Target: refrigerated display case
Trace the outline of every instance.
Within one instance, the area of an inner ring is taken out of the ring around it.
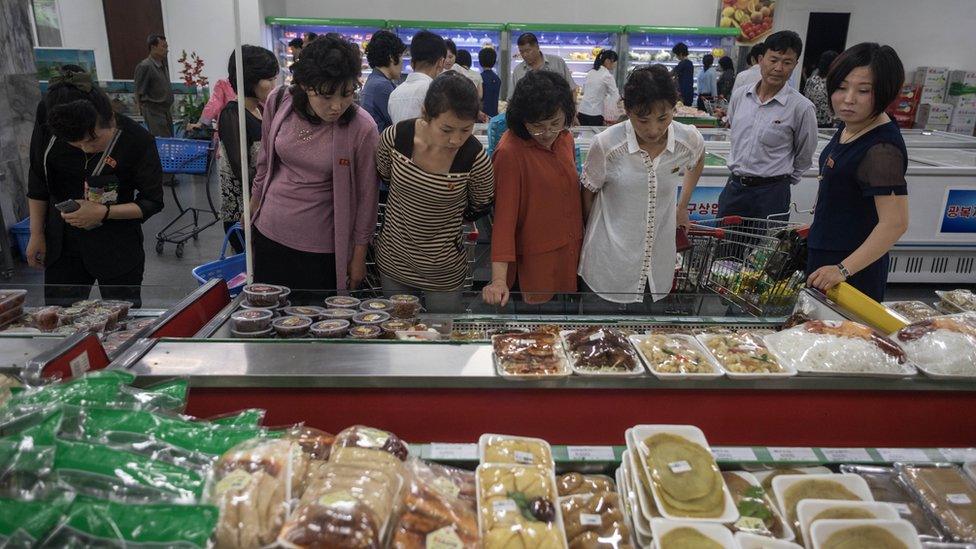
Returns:
[[[278,58],[286,78],[289,73],[286,69],[294,62],[288,43],[292,39],[302,37],[305,33],[314,32],[320,35],[328,33],[337,33],[350,42],[358,44],[362,51],[375,31],[389,27],[387,21],[380,19],[334,19],[275,17],[267,17],[266,22],[270,29],[271,39],[271,49]],[[367,77],[371,71],[364,54],[362,61],[363,65],[363,80]]]
[[[668,27],[646,26],[627,26],[625,37],[626,51],[623,76],[629,73],[632,69],[643,65],[659,63],[673,69],[679,61],[671,52],[672,47],[682,41],[689,48],[689,58],[695,66],[694,84],[697,98],[697,79],[702,70],[701,58],[706,54],[711,54],[715,57],[714,67],[718,69],[718,60],[724,55],[732,55],[738,30],[718,27]]]
[[[480,73],[481,69],[478,57],[480,50],[485,47],[493,47],[498,53],[495,70],[504,82],[505,76],[501,69],[504,25],[499,23],[442,22],[428,21],[415,21],[393,20],[390,25],[405,44],[409,46],[413,36],[421,30],[429,30],[438,34],[445,39],[451,39],[459,50],[464,49],[472,55],[472,64],[471,69]],[[409,50],[405,53],[403,69],[405,73],[410,72],[410,59]]]
[[[593,63],[600,50],[611,49],[620,52],[620,37],[623,31],[623,26],[602,25],[538,24],[520,23],[511,23],[507,25],[510,36],[510,60],[509,75],[522,61],[518,53],[517,40],[522,33],[533,33],[538,39],[541,51],[545,54],[557,55],[564,60],[572,73],[574,81],[578,86],[584,85],[587,72],[593,68]],[[507,95],[509,90],[503,81],[503,93]]]

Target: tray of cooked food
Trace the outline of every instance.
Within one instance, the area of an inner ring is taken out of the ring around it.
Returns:
[[[787,377],[796,375],[796,371],[790,367],[783,364],[767,347],[762,337],[749,332],[729,333],[714,333],[704,332],[696,336],[701,343],[724,369],[728,377],[735,379],[749,379],[773,377]]]
[[[491,336],[493,355],[497,372],[500,376],[510,378],[533,378],[564,377],[570,375],[570,367],[557,332],[532,332]]]
[[[927,375],[939,378],[976,378],[976,313],[966,313],[954,315],[941,316],[914,323],[900,330],[895,337],[911,362]]]
[[[724,370],[704,349],[694,336],[678,334],[655,334],[645,335],[631,335],[630,339],[648,369],[656,376],[662,379],[703,378],[716,378],[724,375]]]
[[[799,326],[764,337],[766,344],[782,362],[804,375],[831,375],[889,377],[905,377],[915,375],[917,370],[908,360],[902,348],[890,339],[859,323],[848,321],[811,320]]]
[[[641,375],[644,371],[639,359],[627,338],[628,334],[619,329],[594,326],[575,330],[565,330],[560,334],[569,357],[572,370],[579,375],[628,376]]]

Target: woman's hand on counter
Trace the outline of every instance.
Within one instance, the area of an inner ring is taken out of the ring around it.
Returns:
[[[506,306],[509,300],[509,289],[505,281],[498,280],[492,282],[483,288],[482,293],[483,301],[487,304],[491,305]]]
[[[818,269],[808,277],[808,285],[825,292],[830,290],[847,279],[836,265],[828,265]]]
[[[76,211],[69,213],[61,213],[63,219],[72,226],[82,229],[90,229],[99,225],[105,217],[107,207],[99,203],[93,202],[86,200],[76,200],[80,207]]]
[[[46,247],[46,238],[44,234],[36,235],[32,234],[29,239],[25,253],[27,257],[27,262],[30,267],[41,269],[45,267]]]

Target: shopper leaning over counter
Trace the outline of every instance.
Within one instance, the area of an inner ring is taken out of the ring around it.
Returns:
[[[803,174],[811,165],[817,142],[817,124],[814,106],[808,99],[787,84],[802,51],[802,41],[794,31],[780,31],[769,36],[765,42],[766,50],[759,62],[762,78],[758,83],[734,91],[728,107],[728,118],[731,128],[731,148],[728,164],[731,174],[719,198],[719,217],[734,215],[762,219],[788,214],[791,201],[791,185],[799,183]]]
[[[614,74],[618,61],[618,54],[612,50],[602,50],[594,61],[593,68],[587,74],[583,89],[583,95],[579,108],[578,120],[581,125],[588,126],[605,126],[604,114],[610,106],[615,111],[620,98]]]
[[[847,50],[836,59],[825,79],[833,111],[842,125],[820,155],[820,184],[814,218],[808,240],[807,272],[809,285],[827,291],[844,280],[880,303],[884,298],[889,266],[888,251],[907,230],[909,215],[906,178],[907,150],[900,129],[883,110],[896,98],[903,83],[904,68],[896,52],[889,46],[881,46],[875,43],[861,43]]]
[[[427,92],[433,78],[442,72],[448,51],[445,41],[442,37],[426,30],[422,30],[413,36],[409,47],[411,71],[404,82],[391,92],[388,103],[388,108],[392,124],[396,124],[404,120],[415,119],[421,116]]]
[[[575,117],[575,106],[569,85],[560,74],[546,71],[535,71],[520,79],[506,112],[508,130],[504,133],[493,156],[497,184],[495,213],[492,231],[492,280],[483,290],[483,299],[487,304],[504,306],[508,301],[510,288],[520,290],[527,304],[540,304],[551,300],[555,293],[575,292],[577,288],[576,272],[583,233],[579,178],[575,165],[574,139],[568,129]]]
[[[583,171],[583,206],[587,221],[579,272],[587,288],[580,308],[583,313],[604,313],[642,309],[644,304],[662,299],[670,292],[673,283],[677,228],[689,226],[689,201],[702,173],[704,162],[704,139],[696,127],[672,121],[678,97],[666,67],[657,64],[632,71],[624,87],[624,102],[627,120],[597,135],[592,144]]]
[[[366,252],[376,226],[378,190],[375,173],[375,152],[378,138],[375,123],[367,112],[353,103],[361,71],[361,56],[358,46],[335,36],[328,35],[316,39],[307,45],[292,68],[293,84],[271,92],[267,100],[262,125],[262,146],[258,160],[251,201],[253,231],[254,279],[259,282],[281,284],[296,290],[355,290],[364,279]]]
[[[220,149],[218,164],[221,196],[221,217],[225,233],[243,217],[242,166],[240,150],[238,107],[237,91],[241,89],[236,79],[236,52],[232,52],[228,62],[228,85],[232,88],[230,92],[234,97],[221,110],[218,116],[218,134]],[[243,45],[243,94],[244,100],[248,181],[253,184],[258,155],[261,145],[261,134],[264,103],[275,85],[275,79],[280,70],[277,58],[270,50],[257,46]],[[236,238],[230,241],[236,253],[244,252],[243,243]]]
[[[480,108],[477,90],[470,80],[452,70],[435,77],[427,91],[421,117],[394,124],[383,132],[376,154],[376,166],[381,179],[389,185],[389,194],[382,224],[375,246],[376,263],[380,272],[383,290],[386,294],[423,293],[428,312],[453,313],[459,311],[461,288],[469,271],[462,233],[463,222],[476,220],[489,210],[494,194],[495,183],[490,160],[473,132]]]
[[[139,307],[145,260],[141,222],[163,209],[162,171],[154,138],[140,125],[124,115],[114,113],[109,98],[93,81],[90,74],[80,71],[66,71],[50,80],[50,87],[44,99],[45,123],[36,124],[31,140],[28,191],[31,233],[26,252],[29,266],[44,269],[45,301],[50,305],[66,305],[88,298],[93,283],[97,280],[102,298],[126,300]]]
[[[371,38],[366,48],[367,61],[372,70],[366,81],[360,94],[361,105],[373,118],[376,123],[378,131],[382,132],[393,123],[389,111],[389,99],[401,77],[403,66],[403,57],[406,47],[398,36],[390,31],[378,30]]]

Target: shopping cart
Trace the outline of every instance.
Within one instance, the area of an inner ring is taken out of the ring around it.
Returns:
[[[164,243],[176,243],[176,256],[182,259],[184,252],[184,243],[190,239],[197,240],[200,232],[217,223],[220,219],[211,196],[209,175],[212,168],[214,153],[214,142],[201,140],[170,138],[156,138],[156,144],[164,174],[178,174],[199,175],[205,177],[205,191],[209,210],[193,207],[184,207],[180,201],[174,179],[170,189],[179,214],[157,233],[155,251],[159,254],[163,253]],[[192,216],[192,221],[174,229],[172,228],[188,215]],[[214,218],[201,225],[201,215]]]
[[[760,219],[729,216],[712,220],[705,220],[694,224],[689,232],[693,247],[686,253],[688,257],[684,282],[690,288],[714,292],[751,314],[761,317],[785,316],[792,311],[798,294],[805,282],[806,236],[808,228],[801,224],[771,219]]]
[[[710,115],[715,116],[714,109],[720,109],[724,113],[728,113],[728,101],[724,98],[719,97],[710,99],[706,98],[702,99],[705,108],[704,110]]]

